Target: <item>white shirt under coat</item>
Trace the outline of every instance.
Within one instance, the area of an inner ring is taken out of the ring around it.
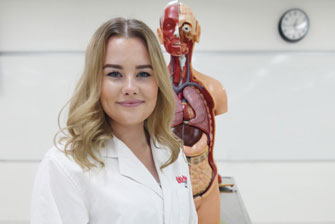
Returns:
[[[89,171],[83,172],[80,166],[62,152],[55,148],[50,149],[42,161],[38,170],[33,191],[31,214],[31,224],[38,224],[115,224],[132,224],[137,223],[142,224],[177,224],[198,223],[197,216],[194,204],[188,166],[182,150],[176,161],[161,171],[160,167],[169,158],[170,152],[166,147],[156,147],[151,143],[152,151],[155,164],[159,176],[161,187],[143,164],[123,142],[115,137],[105,142],[105,147],[100,150],[100,158],[105,162],[105,169],[93,168]]]

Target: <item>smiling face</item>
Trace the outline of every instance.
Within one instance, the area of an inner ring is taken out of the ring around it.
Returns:
[[[147,48],[143,40],[139,38],[127,38],[115,36],[108,40],[106,48],[106,53],[103,71],[103,75],[100,98],[100,101],[104,111],[109,117],[110,124],[113,128],[117,126],[126,126],[130,127],[136,125],[143,125],[144,121],[148,118],[155,108],[158,94],[158,87]]]

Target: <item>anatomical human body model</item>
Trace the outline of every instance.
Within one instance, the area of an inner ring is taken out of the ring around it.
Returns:
[[[160,28],[157,30],[160,41],[171,56],[169,67],[171,75],[171,79],[175,93],[175,100],[176,104],[175,115],[173,123],[173,129],[175,134],[183,139],[184,143],[184,149],[190,168],[193,194],[200,224],[210,224],[219,223],[220,217],[220,198],[218,182],[218,171],[213,156],[213,151],[215,131],[215,116],[227,112],[227,98],[226,93],[222,85],[216,80],[199,72],[192,68],[191,62],[194,44],[199,41],[200,35],[200,25],[191,11],[185,4],[175,1],[167,5],[160,19]]]

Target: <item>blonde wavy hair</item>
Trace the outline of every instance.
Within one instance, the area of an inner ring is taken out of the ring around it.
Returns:
[[[104,146],[104,141],[113,137],[112,130],[108,121],[108,117],[104,111],[100,102],[100,95],[107,41],[112,37],[117,36],[127,38],[141,38],[146,44],[150,57],[155,77],[159,88],[157,102],[154,110],[145,122],[145,128],[151,139],[159,143],[168,147],[171,151],[171,157],[160,167],[162,169],[173,163],[177,158],[182,147],[183,143],[179,138],[175,136],[171,130],[171,124],[173,119],[175,106],[174,95],[170,80],[170,75],[164,60],[159,43],[155,35],[147,25],[140,21],[134,19],[114,18],[104,23],[94,34],[86,50],[84,70],[76,87],[74,94],[68,103],[70,105],[66,125],[55,136],[54,141],[57,148],[65,152],[66,155],[71,155],[78,164],[84,169],[89,169],[96,167],[96,162],[104,168],[104,164],[94,152]],[[65,105],[59,114],[58,121],[60,127],[60,117]],[[63,149],[58,148],[57,142],[63,145]],[[59,133],[63,135],[57,140]],[[90,161],[89,157],[96,161]]]

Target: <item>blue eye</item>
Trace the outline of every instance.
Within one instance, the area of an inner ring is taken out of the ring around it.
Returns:
[[[121,74],[118,72],[110,72],[112,73],[108,73],[107,76],[114,77],[121,77]]]
[[[150,77],[151,75],[149,73],[145,72],[141,72],[136,76],[141,77]]]

